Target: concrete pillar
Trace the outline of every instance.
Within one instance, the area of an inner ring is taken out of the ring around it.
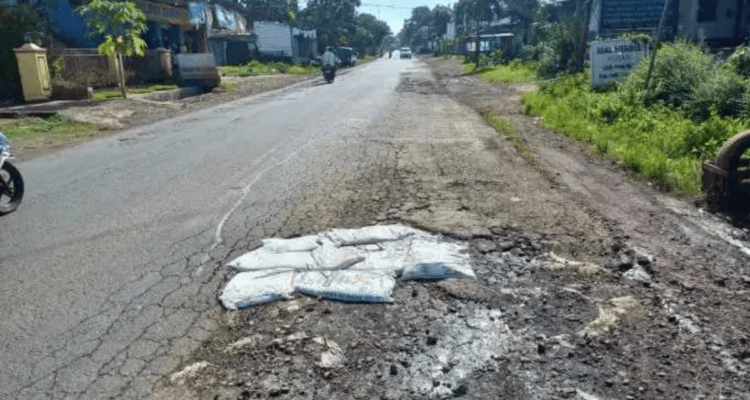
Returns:
[[[28,43],[14,50],[17,59],[24,97],[25,101],[35,101],[48,100],[51,96],[51,86],[49,70],[46,55],[46,49],[40,47],[32,43]]]
[[[157,51],[160,66],[165,76],[172,77],[172,54],[171,50],[165,49],[167,48],[160,47]]]

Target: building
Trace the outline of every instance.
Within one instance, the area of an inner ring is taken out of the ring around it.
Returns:
[[[674,0],[679,2],[678,15],[677,34],[686,36],[692,40],[700,42],[704,41],[712,47],[724,47],[735,46],[745,42],[750,31],[750,3],[745,4],[745,0]]]
[[[514,24],[510,17],[499,19],[495,18],[489,24],[485,24],[479,31],[479,50],[483,53],[490,53],[497,49],[502,48],[510,43],[515,37],[519,36],[519,24]],[[476,48],[476,35],[472,34],[464,37],[460,46],[461,53],[466,54],[474,53]]]
[[[750,3],[746,5],[745,0],[670,0],[663,27],[663,34],[668,38],[683,36],[695,42],[704,42],[712,47],[734,47],[746,41],[750,28]],[[615,37],[627,32],[639,32],[652,33],[658,27],[665,4],[664,0],[593,0],[591,4],[589,30],[591,38],[608,38]]]
[[[244,16],[239,12],[222,6],[218,4],[208,4],[202,3],[205,7],[207,21],[207,26],[211,26],[208,32],[208,51],[214,54],[217,65],[236,65],[248,62],[257,53],[256,38],[254,34],[248,30],[247,22]]]
[[[257,45],[260,58],[267,59],[292,61],[305,64],[315,58],[318,52],[316,30],[301,30],[282,23],[265,21],[254,21],[254,33],[257,37]]]
[[[149,49],[164,48],[170,50],[175,54],[186,53],[199,53],[206,52],[208,47],[205,18],[201,21],[201,8],[200,3],[189,3],[184,0],[139,0],[138,3],[147,18],[147,31],[142,35]]]

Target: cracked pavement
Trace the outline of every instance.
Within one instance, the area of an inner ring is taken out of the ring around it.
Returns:
[[[138,128],[19,164],[28,186],[22,210],[3,218],[0,234],[0,336],[2,344],[0,397],[21,399],[150,398],[153,384],[185,360],[216,326],[221,313],[216,297],[228,274],[223,262],[255,245],[258,238],[279,235],[296,203],[337,163],[328,152],[347,143],[352,132],[363,131],[387,109],[402,65],[392,64],[386,69],[363,66],[358,73],[370,75],[364,80],[341,75],[334,85],[320,85],[317,81],[241,99]],[[352,173],[377,154],[363,154],[350,164]]]
[[[460,73],[458,63],[422,57],[411,60],[380,60],[341,74],[332,86],[313,81],[173,118],[19,165],[29,183],[27,197],[18,212],[2,218],[0,237],[0,335],[1,341],[0,398],[317,399],[430,399],[435,398],[582,399],[749,398],[747,376],[750,361],[749,230],[633,180],[613,164],[589,156],[578,144],[543,128],[540,119],[524,115],[520,97],[530,85],[491,85]],[[234,312],[222,311],[216,298],[232,272],[224,263],[260,245],[259,238],[305,235],[333,228],[360,227],[377,223],[404,223],[468,242],[477,281],[397,282],[393,304],[350,304],[305,297]],[[490,109],[516,127],[535,162],[520,156],[512,141],[488,126],[480,115]]]

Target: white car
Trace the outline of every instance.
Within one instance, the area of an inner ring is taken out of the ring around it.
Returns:
[[[411,49],[408,47],[402,47],[400,50],[400,58],[403,59],[410,59],[412,56]]]

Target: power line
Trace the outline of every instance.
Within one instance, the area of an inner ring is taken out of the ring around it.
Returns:
[[[403,9],[410,10],[416,7],[406,7],[390,5],[375,4],[365,3],[361,3],[360,6],[373,7],[384,8],[399,9]],[[301,1],[303,7],[307,5],[308,1],[309,0],[305,0]]]
[[[371,4],[362,3],[361,6],[374,7],[386,8],[399,9],[412,9],[415,7],[405,7],[389,5]]]

